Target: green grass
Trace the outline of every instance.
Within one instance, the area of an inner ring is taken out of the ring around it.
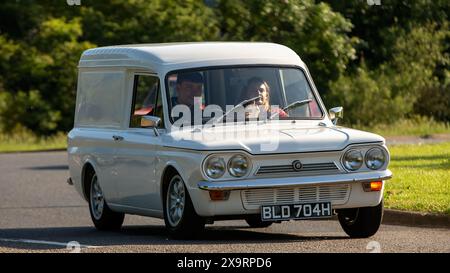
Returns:
[[[0,152],[14,152],[35,151],[42,150],[65,149],[67,146],[67,138],[65,133],[59,133],[50,137],[38,137],[28,132],[16,133],[11,135],[0,133]]]
[[[413,119],[406,119],[400,120],[392,124],[382,124],[371,127],[357,126],[353,126],[354,128],[363,130],[375,133],[384,136],[428,136],[434,134],[440,134],[445,133],[450,134],[450,124],[448,123],[434,121],[434,120],[429,118],[423,117],[417,117]]]
[[[399,145],[390,147],[391,157],[391,162],[389,168],[394,174],[393,179],[389,180],[386,185],[385,196],[385,204],[387,208],[413,211],[443,213],[450,216],[450,141],[445,143],[420,145]]]

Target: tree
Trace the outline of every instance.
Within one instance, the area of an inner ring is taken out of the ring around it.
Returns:
[[[151,43],[196,41],[215,40],[219,39],[217,23],[212,10],[205,5],[202,1],[190,0],[175,0],[171,1],[163,0],[153,0],[149,1],[139,0],[130,1],[120,0],[112,1],[84,1],[80,9],[81,13],[84,32],[84,39],[91,41],[99,45],[126,44],[131,43]]]
[[[338,78],[346,69],[348,62],[355,57],[354,45],[358,39],[347,36],[352,27],[351,23],[338,13],[332,11],[330,7],[324,3],[315,4],[312,0],[299,1],[291,0],[280,1],[276,0],[250,0],[246,1],[232,0],[223,0],[218,3],[216,11],[220,21],[220,27],[222,39],[227,40],[250,41],[264,41],[280,43],[289,47],[298,53],[308,66],[312,73],[319,90],[325,94],[328,90],[329,84]]]
[[[351,35],[359,38],[361,42],[357,47],[359,57],[364,57],[366,63],[370,69],[378,67],[379,65],[393,57],[392,49],[396,41],[397,36],[390,30],[393,28],[400,28],[407,32],[418,26],[423,26],[431,23],[435,24],[437,28],[442,29],[447,22],[450,11],[450,2],[447,0],[416,0],[412,1],[382,0],[380,5],[368,5],[367,0],[342,1],[343,0],[322,0],[330,5],[334,11],[341,13],[344,17],[351,21],[354,27],[352,28]],[[359,65],[359,60],[356,60],[355,65]]]
[[[56,2],[48,0],[36,1],[19,0],[8,1],[0,6],[0,33],[4,33],[0,38],[0,96],[2,100],[0,107],[0,124],[4,131],[10,131],[18,124],[32,130],[38,134],[51,134],[59,130],[66,131],[72,129],[75,98],[76,94],[77,66],[80,56],[84,50],[100,45],[154,42],[218,40],[218,30],[212,10],[199,1],[190,0],[186,1],[177,0],[171,1],[153,0],[149,1],[137,0],[90,1],[84,0],[81,6],[68,6],[64,0]]]
[[[435,112],[443,120],[449,117],[448,106],[450,102],[448,70],[445,74],[446,79],[443,84],[435,73],[437,66],[445,66],[450,64],[450,58],[446,51],[445,40],[450,34],[448,30],[439,29],[433,24],[413,27],[410,31],[394,27],[388,30],[398,36],[392,48],[393,58],[383,63],[376,69],[370,69],[362,62],[356,72],[340,77],[338,81],[334,82],[328,99],[342,105],[347,109],[346,121],[350,124],[373,125],[380,123],[389,123],[405,117],[411,117],[418,113],[412,110],[418,107],[424,112],[417,112],[423,115],[436,116]]]
[[[10,132],[17,124],[21,124],[39,134],[50,134],[60,130],[69,130],[73,123],[73,114],[76,86],[76,68],[79,57],[84,50],[96,46],[90,43],[78,40],[82,34],[80,20],[69,21],[63,18],[57,19],[52,18],[41,22],[36,28],[37,31],[30,33],[27,42],[22,41],[14,42],[4,37],[0,38],[5,42],[0,48],[3,58],[8,58],[0,67],[0,74],[5,76],[2,80],[4,89],[2,96],[6,105],[0,111],[3,129]]]

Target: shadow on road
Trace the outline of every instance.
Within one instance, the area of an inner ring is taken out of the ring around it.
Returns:
[[[92,227],[74,227],[40,228],[2,229],[0,231],[0,247],[4,247],[20,249],[47,250],[65,249],[65,246],[60,246],[14,242],[5,242],[1,240],[6,238],[11,239],[23,239],[67,243],[71,241],[77,241],[82,245],[104,247],[127,245],[206,245],[256,243],[261,244],[288,243],[306,241],[321,241],[326,240],[349,239],[345,236],[307,236],[277,233],[271,233],[269,228],[258,230],[250,228],[246,226],[220,227],[207,227],[200,237],[195,240],[173,240],[168,238],[166,230],[164,226],[155,225],[147,226],[124,226],[120,231],[112,232],[101,232]]]
[[[23,169],[34,170],[69,170],[68,165],[50,165],[46,166],[39,166],[27,167]]]

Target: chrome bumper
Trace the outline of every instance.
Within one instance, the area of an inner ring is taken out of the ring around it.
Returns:
[[[269,178],[251,179],[228,181],[215,182],[207,181],[198,182],[198,187],[203,190],[214,190],[218,191],[229,190],[241,190],[257,188],[289,187],[301,186],[302,185],[325,184],[363,182],[386,180],[392,178],[392,172],[388,169],[383,171],[377,171],[361,173],[350,173],[334,175],[311,176],[307,177],[291,177],[279,178],[273,177]]]

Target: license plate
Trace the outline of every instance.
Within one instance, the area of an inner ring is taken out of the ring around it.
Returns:
[[[261,217],[262,221],[279,221],[295,219],[323,218],[330,218],[332,214],[331,202],[320,202],[318,203],[303,203],[297,204],[275,205],[265,205],[261,207]]]

